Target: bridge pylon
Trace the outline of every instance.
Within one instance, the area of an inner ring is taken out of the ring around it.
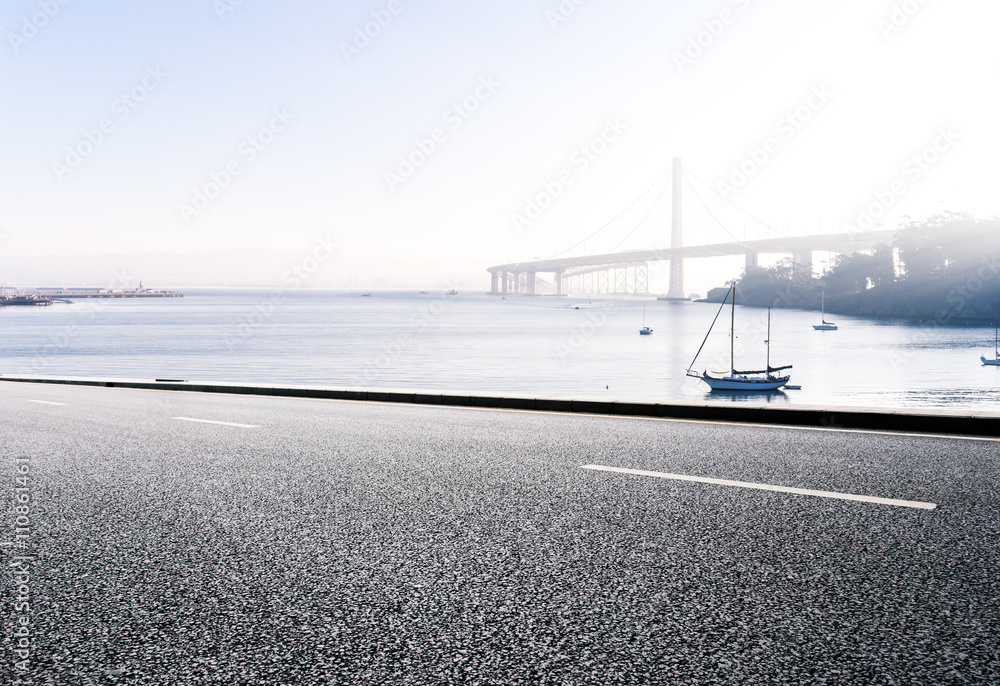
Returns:
[[[683,172],[682,163],[680,157],[674,157],[673,162],[672,214],[671,235],[671,249],[678,249],[682,247],[682,192]],[[669,284],[667,295],[659,300],[682,301],[690,300],[685,294],[683,280],[683,255],[675,254],[670,257]]]

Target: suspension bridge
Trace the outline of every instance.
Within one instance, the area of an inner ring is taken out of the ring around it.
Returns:
[[[748,268],[758,266],[759,256],[765,254],[790,254],[796,268],[812,273],[814,251],[846,254],[871,249],[877,244],[891,240],[895,232],[891,230],[859,231],[803,236],[782,236],[752,240],[734,240],[730,242],[685,246],[682,241],[682,187],[685,176],[681,160],[674,157],[671,171],[672,185],[670,247],[621,251],[575,256],[556,255],[548,258],[490,266],[487,270],[491,275],[491,293],[495,295],[520,294],[539,295],[539,274],[552,274],[556,295],[604,293],[645,295],[651,293],[649,284],[650,262],[669,262],[669,287],[664,300],[686,300],[683,272],[685,259],[743,255]]]

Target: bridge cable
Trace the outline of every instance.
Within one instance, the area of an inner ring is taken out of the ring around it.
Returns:
[[[609,252],[613,253],[622,245],[630,239],[642,225],[656,207],[659,202],[669,187],[668,183],[660,192],[649,209],[636,226],[625,238],[612,248]]]
[[[608,227],[633,207],[665,178],[671,175],[672,167],[662,176],[658,179],[629,205],[611,220],[581,241],[564,250],[544,258],[551,259],[562,255],[573,250],[586,242]]]
[[[723,200],[742,212],[755,221],[764,226],[770,231],[782,237],[787,237],[784,233],[765,222],[757,218],[741,207],[734,202],[730,200],[709,185],[692,172],[686,167],[684,167],[685,174],[693,177],[703,185],[713,192],[720,196]]]
[[[739,245],[746,246],[745,241],[741,240],[734,235],[712,212],[697,193],[694,188],[693,183],[692,185],[689,180],[688,184],[691,191],[709,214],[732,239]]]

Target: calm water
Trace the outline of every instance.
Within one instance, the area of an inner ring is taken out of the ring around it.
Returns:
[[[275,303],[271,291],[190,291],[184,299],[78,301],[41,308],[0,308],[0,369],[1,373],[145,378],[431,390],[548,396],[637,398],[647,400],[710,399],[705,384],[683,375],[719,307],[711,304],[646,302],[644,321],[656,331],[653,336],[638,336],[643,319],[643,302],[511,297],[506,299],[481,294],[403,293],[285,292]],[[993,329],[907,325],[836,316],[840,331],[813,332],[819,313],[783,310],[772,314],[771,363],[793,363],[792,382],[803,389],[749,398],[776,403],[1000,409],[1000,367],[982,367],[978,356],[993,354]],[[766,312],[738,307],[736,350],[738,368],[759,368],[765,362]],[[727,370],[729,365],[728,307],[698,360],[696,369]],[[738,401],[746,396],[711,395],[711,399]]]

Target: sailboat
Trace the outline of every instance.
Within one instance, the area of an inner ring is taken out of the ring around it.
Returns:
[[[638,333],[641,335],[651,335],[653,332],[653,330],[645,325],[645,306],[643,306],[643,326]]]
[[[821,324],[817,325],[813,325],[814,330],[837,330],[838,328],[836,324],[825,320],[825,290],[821,292]]]
[[[994,359],[988,359],[984,356],[981,356],[981,360],[984,365],[1000,366],[1000,343],[1000,339],[998,339],[998,333],[999,329],[995,326],[995,355]]]
[[[703,380],[712,390],[739,391],[769,391],[776,390],[789,383],[790,375],[779,376],[775,373],[792,368],[792,364],[771,368],[769,358],[770,330],[770,307],[768,311],[768,337],[765,343],[767,347],[766,370],[739,371],[735,369],[734,354],[735,328],[735,306],[736,284],[734,283],[719,309],[706,336],[685,374]],[[710,373],[704,370],[700,375],[692,369],[726,302],[731,297],[732,299],[730,336],[731,360],[729,373],[719,372]]]

